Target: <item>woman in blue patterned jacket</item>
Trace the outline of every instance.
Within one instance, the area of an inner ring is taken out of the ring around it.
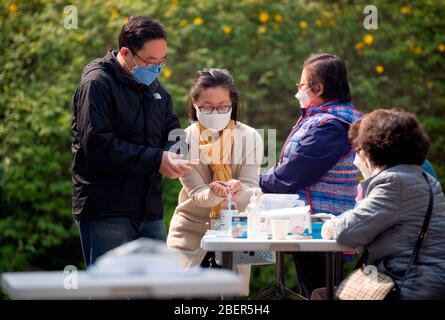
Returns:
[[[313,54],[306,59],[304,63],[300,81],[297,85],[298,93],[294,96],[300,101],[301,111],[301,116],[289,135],[283,147],[278,164],[263,174],[260,181],[260,185],[264,193],[287,193],[298,194],[311,208],[311,213],[327,213],[338,215],[345,211],[354,207],[357,187],[359,180],[359,169],[353,165],[355,153],[350,144],[348,137],[349,126],[363,115],[351,103],[351,97],[345,64],[339,57],[329,54]],[[321,254],[301,253],[293,254],[298,278],[304,294],[309,298],[313,289],[324,284],[325,270],[325,263],[324,258]]]

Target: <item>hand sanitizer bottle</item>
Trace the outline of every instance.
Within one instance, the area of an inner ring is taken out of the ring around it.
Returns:
[[[246,208],[247,220],[248,229],[247,233],[247,237],[250,239],[254,239],[256,234],[255,233],[255,220],[257,211],[256,200],[256,191],[254,188],[252,195],[250,199],[250,202]]]
[[[231,234],[232,216],[238,214],[236,203],[232,200],[232,196],[230,192],[227,196],[225,203],[222,204],[220,212],[220,230],[226,231],[230,236]]]
[[[261,191],[259,188],[255,188],[251,197],[250,202],[246,209],[248,217],[248,238],[255,239],[267,239],[268,234],[266,217],[261,214],[265,211],[261,201]]]

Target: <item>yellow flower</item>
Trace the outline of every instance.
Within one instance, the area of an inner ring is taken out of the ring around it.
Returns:
[[[83,43],[85,40],[85,36],[84,35],[80,35],[77,37],[77,41],[80,43]]]
[[[316,25],[320,27],[324,24],[323,23],[321,19],[316,19],[315,22]]]
[[[258,32],[261,34],[263,34],[267,32],[267,28],[263,26],[261,26],[258,28]]]
[[[375,71],[380,74],[384,72],[384,67],[380,65],[378,65],[375,67]]]
[[[426,86],[429,90],[432,90],[433,86],[433,82],[430,80],[431,81],[427,81]]]
[[[179,23],[180,27],[184,28],[185,27],[188,25],[188,21],[185,19],[181,19]]]
[[[223,29],[224,34],[230,34],[232,31],[232,27],[227,25],[225,25],[224,24]]]
[[[194,20],[194,24],[197,25],[202,25],[204,22],[202,18],[200,17],[196,17]]]
[[[438,48],[438,51],[443,53],[444,51],[445,53],[445,44],[441,43],[442,44],[439,44],[437,48]]]
[[[263,13],[262,11],[259,15],[259,21],[262,23],[266,23],[269,19],[269,14],[263,11]]]
[[[20,26],[19,29],[19,33],[24,33],[25,32],[25,28],[22,26]]]
[[[421,54],[423,50],[420,46],[415,46],[413,50],[415,54]]]
[[[118,12],[114,7],[111,12],[111,19],[113,19],[113,20],[118,18],[119,17],[119,13]]]
[[[333,13],[329,11],[323,11],[322,13],[324,17],[328,18],[332,18],[333,17]]]
[[[401,6],[400,12],[403,14],[409,14],[411,11],[411,6],[407,5],[406,5],[402,7]]]
[[[122,20],[125,25],[129,20],[129,18],[128,17],[124,17]]]
[[[277,22],[282,22],[283,20],[283,16],[279,14],[276,14],[274,17]]]
[[[303,21],[300,22],[299,25],[301,29],[307,29],[309,26],[307,22],[303,20]]]
[[[370,34],[368,34],[364,36],[363,41],[366,45],[371,45],[374,41],[374,37]]]
[[[178,5],[179,4],[179,0],[171,0],[172,5]]]
[[[17,11],[17,6],[15,4],[11,4],[9,7],[9,13],[16,13]]]
[[[357,42],[355,45],[355,49],[358,50],[360,50],[364,48],[364,43],[362,42]]]
[[[168,68],[164,68],[162,71],[162,76],[167,79],[171,77],[172,73],[172,71]]]

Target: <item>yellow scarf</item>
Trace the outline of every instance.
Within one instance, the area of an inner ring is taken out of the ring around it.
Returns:
[[[212,181],[228,181],[232,178],[232,174],[230,162],[233,143],[233,135],[232,133],[235,128],[234,120],[230,120],[223,132],[223,134],[220,134],[218,139],[214,141],[210,132],[200,134],[207,129],[199,123],[198,127],[199,141],[199,147],[201,152],[209,165],[212,172]],[[219,218],[219,213],[221,208],[221,204],[213,207],[209,215],[211,219]],[[219,149],[219,158],[218,155],[218,147]]]

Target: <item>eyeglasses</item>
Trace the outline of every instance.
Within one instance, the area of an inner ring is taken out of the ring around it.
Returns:
[[[296,86],[299,91],[300,91],[302,86],[306,84],[309,84],[307,83],[296,83]]]
[[[214,109],[215,110],[217,111],[217,113],[222,114],[228,113],[232,108],[232,106],[230,105],[223,105],[221,106],[214,107],[212,106],[199,106],[198,109],[199,109],[201,113],[208,114],[212,113]]]
[[[137,57],[142,61],[144,62],[146,68],[147,67],[154,65],[160,65],[161,69],[162,68],[167,64],[168,60],[169,59],[165,58],[159,63],[148,63],[134,52],[132,50],[132,54],[133,54]]]
[[[296,86],[298,90],[301,90],[301,87],[306,84],[311,85],[310,87],[311,87],[320,82],[321,81],[316,81],[318,82],[312,83],[312,84],[308,82],[304,83],[296,83]]]

